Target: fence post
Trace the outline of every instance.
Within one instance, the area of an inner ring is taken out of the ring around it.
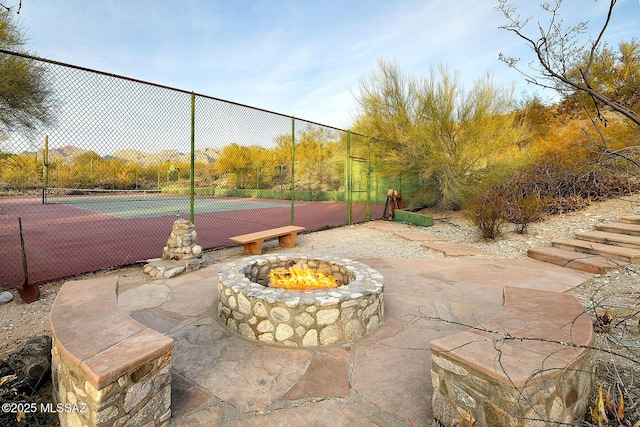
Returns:
[[[295,165],[294,167],[295,161],[295,117],[292,117],[292,123],[291,146],[291,210],[290,214],[291,216],[291,225],[294,225],[294,216],[295,194]]]
[[[44,144],[42,156],[43,174],[43,179],[42,200],[42,204],[46,204],[46,196],[48,184],[49,168],[50,164],[48,158],[48,135],[45,135],[45,139]]]
[[[365,221],[371,221],[371,202],[370,198],[371,190],[371,139],[369,136],[367,139],[367,164],[366,187],[366,208]]]
[[[191,171],[190,176],[190,219],[191,223],[195,224],[194,217],[195,193],[195,94],[193,91],[191,94],[191,142],[190,163],[190,167]]]
[[[347,129],[346,156],[346,175],[345,177],[346,181],[345,185],[346,189],[347,212],[348,214],[347,225],[352,225],[352,194],[351,161],[351,131]]]

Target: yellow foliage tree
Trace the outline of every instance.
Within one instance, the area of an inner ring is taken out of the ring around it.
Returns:
[[[368,79],[361,81],[358,99],[362,113],[357,122],[358,130],[385,142],[376,145],[376,154],[387,160],[397,172],[412,170],[425,180],[425,186],[435,189],[435,201],[447,208],[459,208],[476,185],[514,162],[522,150],[519,144],[526,136],[526,128],[521,116],[516,114],[516,105],[511,90],[495,85],[490,74],[475,82],[471,90],[465,90],[459,83],[459,72],[452,72],[443,66],[432,68],[429,78],[419,79],[405,77],[397,66],[379,60],[380,70]]]

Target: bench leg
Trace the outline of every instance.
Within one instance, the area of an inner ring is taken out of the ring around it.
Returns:
[[[262,248],[264,240],[258,240],[256,241],[243,244],[244,250],[245,253],[249,253],[255,255],[263,254],[262,253]]]
[[[281,246],[288,247],[290,248],[295,247],[297,232],[292,232],[292,233],[285,235],[279,237],[279,243]]]

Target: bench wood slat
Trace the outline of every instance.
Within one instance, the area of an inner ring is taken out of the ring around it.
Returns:
[[[296,237],[298,233],[303,231],[307,228],[299,226],[287,226],[246,234],[228,238],[233,242],[243,244],[244,252],[256,255],[262,253],[262,248],[263,244],[266,239],[278,237],[280,245],[286,247],[295,247]]]

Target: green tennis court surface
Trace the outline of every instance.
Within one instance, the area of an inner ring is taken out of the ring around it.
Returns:
[[[47,203],[63,204],[86,210],[105,214],[124,219],[139,218],[147,218],[165,216],[186,215],[190,213],[190,198],[183,196],[157,195],[149,195],[133,197],[121,196],[103,196],[49,197]],[[290,207],[290,201],[271,201],[244,199],[223,199],[204,197],[194,199],[194,214],[231,211],[250,210],[285,207]]]

